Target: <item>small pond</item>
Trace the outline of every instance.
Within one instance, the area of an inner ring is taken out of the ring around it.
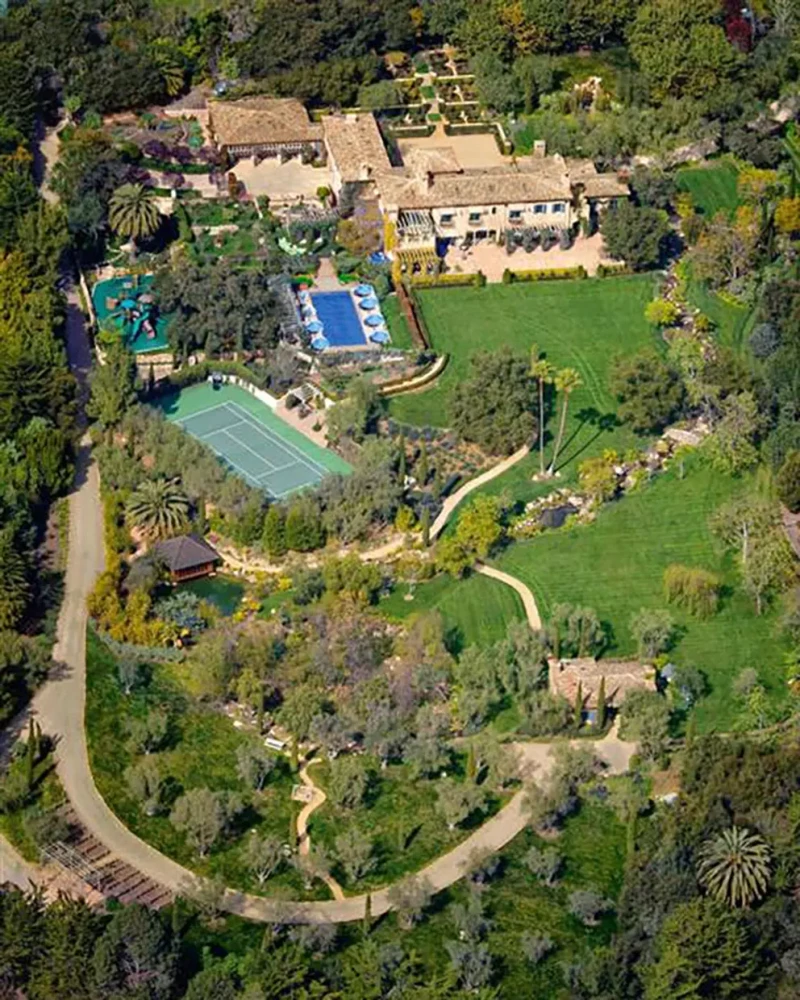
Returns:
[[[245,586],[237,579],[221,575],[207,577],[181,583],[178,589],[194,593],[201,599],[213,604],[224,616],[231,616],[236,610],[245,592]]]

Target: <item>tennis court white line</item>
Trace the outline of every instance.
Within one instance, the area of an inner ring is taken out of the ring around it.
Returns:
[[[258,478],[263,475],[271,474],[277,470],[265,456],[259,454],[238,438],[229,434],[227,428],[220,433],[224,433],[234,444],[244,448],[252,454],[260,463],[269,466],[268,472],[256,475],[252,474],[254,478]]]
[[[314,485],[319,479],[333,473],[330,469],[306,455],[293,443],[263,424],[252,414],[234,402],[224,401],[175,420],[181,426],[198,416],[222,410],[234,417],[234,423],[195,436],[208,443],[221,459],[232,467],[246,480],[264,489],[275,498],[281,498],[303,488]],[[291,460],[288,465],[272,466],[268,471],[257,475],[246,470],[223,451],[215,447],[209,439],[217,434],[224,434],[228,441],[247,450],[262,464],[270,466],[269,460],[238,438],[227,432],[243,425],[253,428],[271,446],[284,452]],[[289,470],[296,465],[312,475],[312,480],[280,492],[274,491],[269,484],[261,481],[278,473]]]
[[[212,449],[223,462],[233,467],[248,482],[259,487],[264,485],[259,482],[257,477],[243,469],[239,464],[219,450],[206,438],[201,438],[205,443],[209,443]],[[224,431],[218,431],[212,433],[224,433]]]
[[[289,454],[296,456],[296,463],[304,466],[308,469],[314,470],[324,476],[330,474],[330,470],[306,455],[292,443],[275,432],[257,422],[256,418],[249,414],[236,403],[225,403],[226,407],[232,408],[235,412],[240,410],[245,419],[237,412],[240,419],[256,429],[273,443],[278,445]]]

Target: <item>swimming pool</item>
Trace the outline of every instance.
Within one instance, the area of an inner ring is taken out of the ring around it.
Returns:
[[[366,344],[366,338],[352,298],[348,291],[335,291],[331,292],[312,292],[310,296],[318,318],[322,324],[325,337],[332,347],[362,346]]]

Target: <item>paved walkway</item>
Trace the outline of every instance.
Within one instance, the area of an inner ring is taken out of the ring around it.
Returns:
[[[431,527],[430,535],[432,539],[436,538],[444,528],[450,516],[463,499],[475,490],[496,478],[524,459],[530,452],[530,446],[526,444],[513,454],[485,472],[471,480],[450,496],[445,499],[442,509]]]

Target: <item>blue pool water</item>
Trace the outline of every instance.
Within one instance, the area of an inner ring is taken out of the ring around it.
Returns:
[[[360,346],[366,344],[365,336],[352,299],[349,292],[311,292],[311,298],[319,319],[323,325],[324,335],[332,347]]]

